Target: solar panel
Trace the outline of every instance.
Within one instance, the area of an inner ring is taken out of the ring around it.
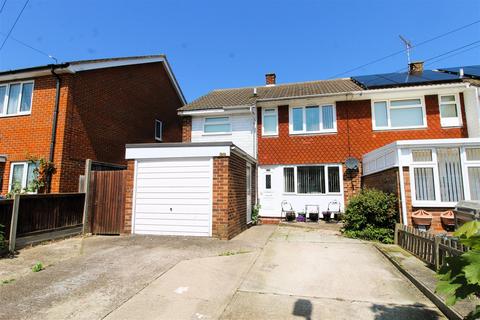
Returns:
[[[470,77],[476,78],[480,78],[480,65],[475,65],[471,66],[465,66],[446,68],[439,68],[439,70],[448,72],[456,74],[460,74],[460,69],[463,69],[464,73],[465,76]]]
[[[364,87],[368,89],[414,85],[461,81],[458,75],[447,73],[437,72],[430,70],[426,70],[421,73],[417,73],[411,74],[407,72],[399,73],[391,73],[360,76],[355,76],[351,78]]]

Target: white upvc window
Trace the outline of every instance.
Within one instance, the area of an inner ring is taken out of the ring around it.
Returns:
[[[34,83],[33,81],[28,81],[26,82],[17,82],[5,84],[0,85],[0,117],[14,116],[19,115],[27,115],[31,113],[31,108],[32,104]]]
[[[427,126],[425,104],[422,98],[411,98],[409,99],[381,100],[372,102],[372,125],[374,130],[388,130],[405,129],[426,128]]]
[[[204,134],[227,134],[231,133],[231,127],[230,118],[228,117],[208,117],[204,118],[204,124],[203,128]]]
[[[285,194],[342,194],[342,180],[341,165],[299,165],[297,166],[289,166],[283,168],[283,175],[284,179],[283,190]]]
[[[295,107],[291,107],[289,111],[289,130],[290,134],[304,134],[327,133],[333,133],[337,132],[336,113],[336,109],[334,104],[324,104],[326,105],[315,106]]]
[[[480,200],[480,147],[468,148],[467,146],[465,149],[465,174],[468,184],[465,184],[465,191],[470,200]]]
[[[480,147],[439,147],[437,148],[430,148],[414,149],[410,152],[412,156],[410,168],[410,174],[413,206],[422,207],[436,207],[440,206],[449,207],[454,207],[459,200],[476,200],[480,199]]]
[[[155,120],[155,130],[154,134],[155,140],[161,142],[163,139],[163,125],[162,121],[159,120]]]
[[[262,134],[263,136],[267,136],[271,135],[273,136],[278,135],[278,110],[275,106],[274,108],[262,108]]]
[[[35,170],[38,166],[38,164],[34,162],[12,162],[10,168],[9,187],[9,191],[16,190],[36,191],[37,190],[32,190],[33,186],[32,184],[36,178],[36,172]]]
[[[453,94],[449,95],[439,95],[439,103],[441,123],[441,127],[457,127],[462,126],[462,119],[459,98],[458,94]]]

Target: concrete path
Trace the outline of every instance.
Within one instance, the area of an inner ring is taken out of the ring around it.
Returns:
[[[439,311],[369,243],[343,238],[335,230],[300,228],[286,226],[258,226],[250,229],[229,242],[210,239],[163,237],[98,237],[82,240],[82,253],[60,259],[41,273],[20,273],[17,280],[7,285],[0,285],[0,319],[250,319],[444,319]],[[23,257],[34,262],[46,249],[37,248],[38,253],[27,253]],[[8,261],[0,260],[0,268],[13,269]],[[0,272],[0,277],[8,277],[8,273]],[[11,260],[18,267],[19,261]]]

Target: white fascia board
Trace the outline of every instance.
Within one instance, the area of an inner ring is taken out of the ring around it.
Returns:
[[[190,146],[188,147],[162,147],[154,148],[156,147],[134,148],[126,148],[126,159],[133,159],[137,160],[142,159],[154,159],[177,158],[184,158],[207,157],[230,156],[231,146]]]
[[[480,145],[480,138],[453,138],[449,139],[430,139],[408,140],[402,140],[396,141],[396,145],[403,148],[408,147],[422,147],[429,146],[427,147],[448,146],[459,146],[476,145]]]
[[[0,76],[0,81],[9,81],[20,80],[39,77],[43,76],[47,76],[52,74],[50,69],[45,69],[43,70],[31,71],[12,74]],[[58,74],[72,73],[72,71],[67,68],[60,68],[54,70]]]
[[[178,115],[185,116],[192,115],[190,116],[201,115],[199,116],[211,115],[226,114],[224,115],[231,114],[240,114],[251,113],[250,109],[256,107],[254,106],[235,106],[233,107],[221,107],[213,109],[191,110],[180,111],[179,110]]]

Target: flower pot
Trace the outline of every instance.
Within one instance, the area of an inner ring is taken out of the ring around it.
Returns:
[[[430,226],[431,224],[432,218],[433,218],[431,213],[427,212],[424,210],[420,210],[413,212],[412,217],[414,224],[418,226]]]
[[[295,213],[293,212],[287,212],[286,215],[286,220],[289,221],[294,221],[295,219]]]
[[[309,219],[312,221],[317,222],[319,219],[319,214],[317,213],[309,213]]]
[[[442,213],[440,216],[442,223],[446,226],[455,226],[454,214],[453,211],[449,210]]]
[[[297,222],[304,222],[306,221],[306,217],[305,214],[298,214],[297,219],[296,217]]]

